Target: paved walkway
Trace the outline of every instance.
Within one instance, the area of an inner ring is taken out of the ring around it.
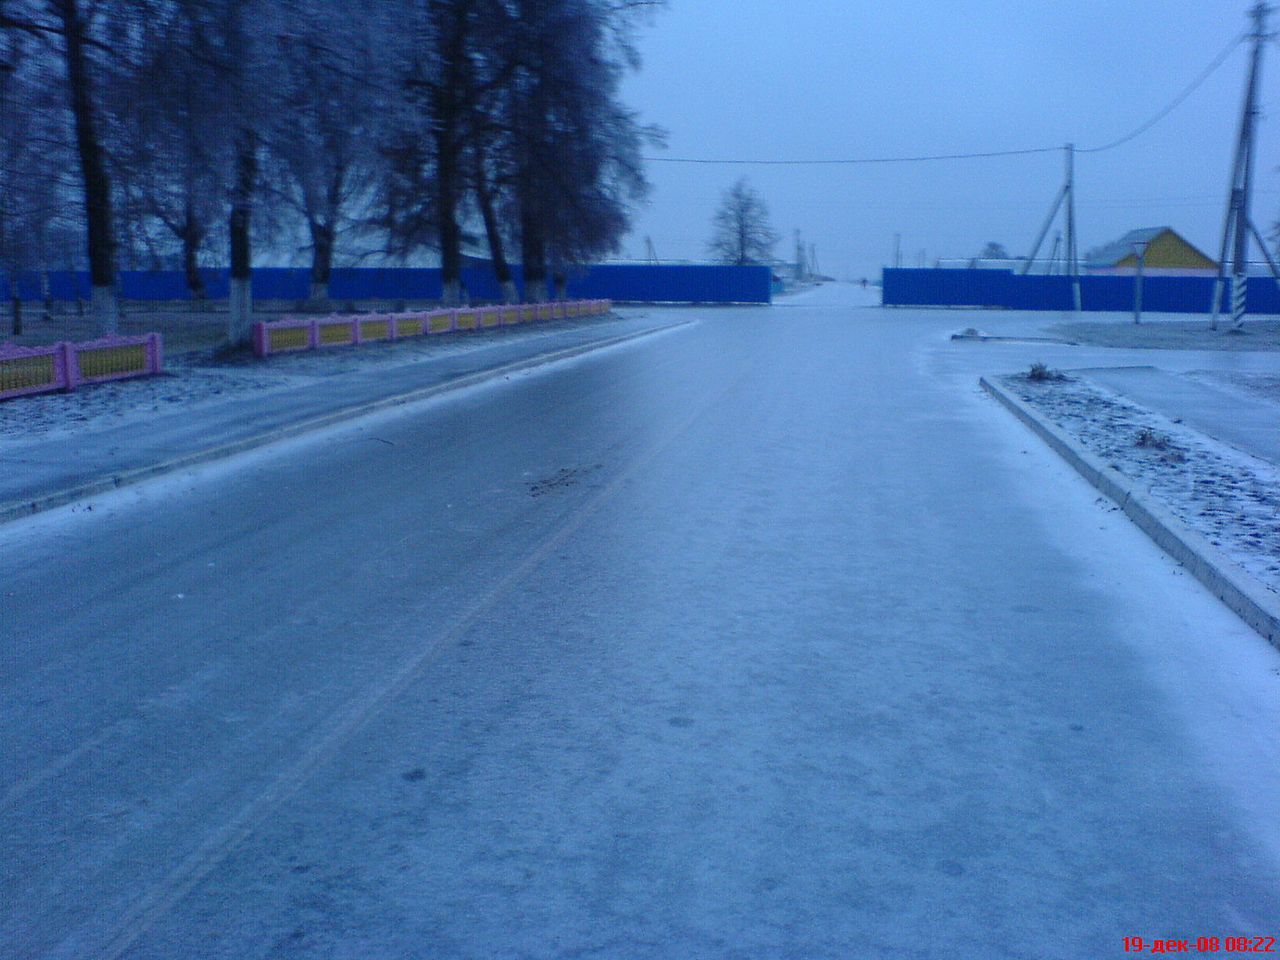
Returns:
[[[1077,372],[1141,405],[1260,458],[1280,465],[1280,406],[1262,399],[1253,399],[1225,392],[1203,383],[1150,366],[1084,369]]]
[[[49,438],[14,446],[0,447],[0,522],[13,514],[15,507],[41,502],[48,498],[203,454],[210,449],[254,444],[255,439],[275,435],[306,422],[331,417],[397,397],[464,380],[520,362],[668,327],[676,321],[660,314],[589,323],[557,331],[538,330],[536,335],[507,339],[425,360],[419,357],[398,365],[381,365],[326,378],[322,382],[283,391],[259,392],[200,406],[198,418],[186,410],[142,420],[134,420],[96,432]]]

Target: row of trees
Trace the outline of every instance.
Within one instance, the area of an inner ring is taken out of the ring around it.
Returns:
[[[254,244],[309,251],[314,295],[323,296],[339,250],[353,263],[374,256],[408,264],[431,250],[441,261],[447,302],[459,301],[464,246],[482,236],[507,297],[516,296],[508,263],[519,259],[529,299],[545,299],[570,266],[614,251],[628,224],[628,208],[647,191],[640,150],[657,135],[619,102],[618,89],[625,72],[638,64],[631,38],[640,16],[660,0],[276,0],[0,0],[0,123],[6,130],[0,175],[0,267],[8,271],[68,266],[86,249],[95,312],[103,331],[116,328],[115,277],[121,266],[157,268],[182,264],[192,295],[202,297],[201,264],[229,262],[232,282],[230,338],[247,336]]]

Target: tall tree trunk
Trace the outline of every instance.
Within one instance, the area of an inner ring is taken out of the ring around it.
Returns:
[[[308,224],[313,244],[313,250],[310,283],[310,299],[314,301],[327,301],[329,297],[329,285],[331,280],[332,264],[336,232],[332,224],[313,220]]]
[[[182,255],[186,286],[193,300],[202,301],[207,297],[203,278],[199,271],[198,258],[199,247],[203,236],[203,232],[196,218],[192,202],[189,196],[185,204],[182,232],[180,238],[182,246]]]
[[[475,192],[482,216],[494,274],[501,288],[504,302],[509,304],[518,302],[518,295],[505,254],[503,243],[483,160],[478,160],[476,164],[475,177]]]
[[[92,86],[84,44],[84,25],[79,12],[78,0],[57,0],[55,6],[63,27],[65,43],[65,62],[78,152],[82,171],[87,225],[88,256],[91,276],[93,316],[101,333],[116,333],[120,314],[115,289],[115,240],[113,231],[110,180],[106,167],[104,150],[99,136]]]
[[[432,105],[435,134],[436,157],[437,231],[440,245],[444,304],[455,305],[461,301],[461,230],[456,219],[460,195],[460,139],[459,132],[462,110],[460,96],[466,69],[466,50],[469,8],[469,0],[456,0],[442,14],[448,18],[444,26],[447,31],[447,40],[443,47],[444,59],[441,81],[433,88]]]
[[[253,197],[257,174],[257,137],[253,131],[243,131],[237,149],[235,189],[229,223],[230,243],[230,261],[228,339],[233,346],[247,343],[251,335],[252,301],[252,260],[250,231]]]
[[[521,229],[521,248],[524,282],[524,294],[527,301],[538,303],[547,301],[546,239],[542,221],[536,210],[536,202],[526,193],[521,199],[520,221]]]
[[[462,266],[461,233],[456,216],[458,197],[457,158],[451,136],[442,132],[437,137],[438,148],[436,185],[437,189],[437,227],[440,245],[444,304],[449,307],[461,303],[461,270]]]

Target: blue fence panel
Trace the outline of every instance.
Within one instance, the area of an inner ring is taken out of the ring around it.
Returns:
[[[568,281],[568,293],[571,298],[602,299],[645,302],[714,302],[769,303],[772,299],[772,273],[770,268],[761,266],[692,265],[595,265],[580,273],[570,274]]]
[[[1133,305],[1134,287],[1133,278],[1121,276],[1082,276],[1080,280],[1082,309],[1086,311],[1120,311],[1131,310]],[[1073,309],[1073,305],[1069,305],[1055,309]],[[1046,309],[1030,307],[1028,309]]]
[[[49,291],[51,300],[72,301],[78,299],[89,299],[91,290],[88,273],[71,271],[49,271]],[[36,271],[23,271],[16,275],[18,292],[21,299],[25,301],[38,301],[42,299],[41,275]],[[0,274],[0,300],[12,299],[12,289],[10,276]]]
[[[886,268],[883,272],[883,304],[890,305],[996,307],[1003,306],[1009,295],[1010,282],[1013,278],[1010,271],[995,270]]]
[[[1280,284],[1272,277],[1251,277],[1248,282],[1246,290],[1246,308],[1249,313],[1270,314],[1280,314]],[[1224,304],[1229,304],[1229,300],[1224,298]]]
[[[1071,278],[1064,276],[1029,275],[1025,276],[1009,274],[1006,296],[1002,306],[1010,309],[1023,310],[1070,310],[1074,308],[1074,297]]]
[[[1066,311],[1074,308],[1069,278],[1063,276],[1017,275],[1007,271],[952,269],[885,269],[883,276],[883,304],[893,306],[931,306],[986,307],[1025,310]],[[1202,315],[1211,311],[1214,277],[1149,275],[1143,281],[1143,311]],[[1088,275],[1080,277],[1082,310],[1097,312],[1131,312],[1134,306],[1135,284],[1134,276]],[[1280,285],[1270,277],[1251,277],[1246,294],[1249,314],[1280,314]],[[1222,291],[1222,311],[1230,312],[1231,286],[1229,280]]]

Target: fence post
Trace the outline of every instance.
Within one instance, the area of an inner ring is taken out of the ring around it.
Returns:
[[[63,356],[63,368],[65,372],[65,388],[67,392],[74,391],[82,382],[75,345],[69,342],[63,341],[57,345]]]
[[[310,321],[308,341],[309,339],[309,349],[318,349],[320,345],[319,319],[314,319]]]
[[[460,311],[457,309],[452,309],[450,312],[450,331],[455,333],[458,329],[459,315]]]
[[[262,358],[268,356],[270,349],[270,338],[267,331],[265,322],[258,321],[253,324],[253,347],[255,356]]]
[[[359,317],[353,317],[351,321],[351,344],[358,345],[362,343],[362,338],[361,321]]]
[[[388,339],[392,341],[396,340],[398,337],[398,321],[395,315],[385,315],[388,325]]]
[[[157,333],[149,333],[147,337],[147,352],[149,372],[154,375],[161,373],[163,359],[162,337]]]

